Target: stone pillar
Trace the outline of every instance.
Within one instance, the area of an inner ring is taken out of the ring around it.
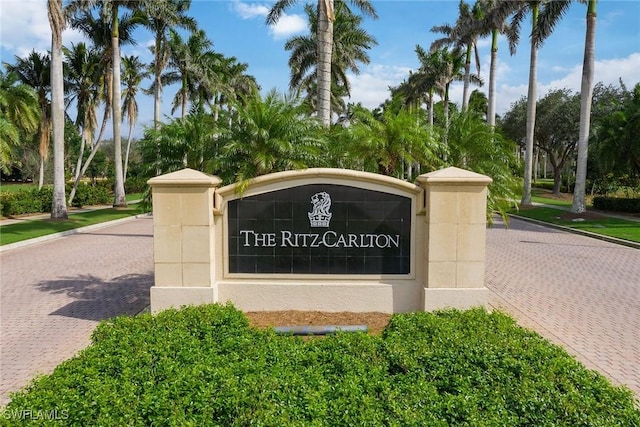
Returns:
[[[424,298],[424,310],[429,311],[448,307],[464,309],[474,306],[485,306],[488,292],[484,284],[485,276],[486,220],[486,208],[487,186],[493,181],[489,177],[454,167],[451,167],[418,176],[418,183],[425,189],[425,220],[424,275],[425,279]]]
[[[218,177],[209,175],[190,169],[183,170],[149,179],[148,183],[152,189],[153,205],[155,285],[150,290],[151,309],[154,313],[170,307],[178,308],[183,305],[194,305],[217,302],[217,290],[214,285],[214,249],[213,204],[215,189],[221,181]]]

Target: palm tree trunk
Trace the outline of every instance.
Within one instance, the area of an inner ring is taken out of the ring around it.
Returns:
[[[120,57],[117,18],[117,8],[114,8],[112,43],[113,55],[113,90],[112,113],[113,124],[114,156],[115,181],[114,190],[114,207],[122,207],[126,206],[125,194],[123,176],[122,153],[120,130],[121,126],[121,113],[120,106],[121,100]]]
[[[579,137],[577,147],[577,157],[576,178],[571,211],[575,213],[581,213],[586,210],[585,201],[588,148],[588,143],[590,124],[590,118],[593,89],[595,46],[596,12],[597,0],[589,0],[587,8],[585,46],[581,90],[581,100],[580,123]]]
[[[463,91],[462,110],[464,113],[468,108],[469,96],[470,74],[471,62],[472,46],[470,43],[467,48],[465,63],[465,71],[463,85]]]
[[[492,32],[492,45],[491,49],[490,72],[489,80],[488,99],[487,124],[492,128],[495,128],[496,104],[496,73],[497,63],[498,41],[498,30],[494,29]]]
[[[433,127],[434,121],[434,95],[433,90],[430,90],[429,97],[429,105],[428,118],[428,122],[430,127]]]
[[[161,109],[161,98],[162,92],[161,73],[162,71],[160,61],[160,51],[159,53],[160,45],[160,35],[156,35],[155,48],[155,66],[154,73],[155,82],[154,95],[154,128],[158,129],[160,121]]]
[[[532,37],[531,43],[530,66],[527,106],[526,134],[525,141],[525,162],[524,177],[523,192],[521,201],[521,205],[531,205],[531,184],[533,160],[533,153],[537,92],[537,46]],[[532,29],[536,25],[538,18],[538,12],[539,10],[537,2],[532,11],[532,20],[533,24]]]
[[[317,104],[318,116],[325,127],[329,127],[331,120],[331,65],[333,41],[333,0],[318,0],[318,33],[317,37],[318,43],[317,89],[318,93],[317,95],[318,99]]]
[[[65,196],[64,155],[64,100],[62,46],[62,32],[65,25],[62,4],[62,0],[48,0],[48,6],[49,18],[52,31],[51,72],[51,80],[52,100],[51,107],[53,130],[54,154],[54,183],[51,219],[61,220],[68,219]]]
[[[157,129],[159,125],[160,121],[161,107],[161,99],[162,89],[161,85],[160,76],[157,74],[156,76],[154,94],[154,128]]]
[[[44,157],[42,156],[40,156],[39,175],[38,185],[38,189],[42,189],[44,182]]]
[[[126,184],[129,157],[130,149],[132,138],[132,132],[134,125],[133,121],[130,121],[129,125],[129,129],[127,141],[127,145],[125,155],[125,157],[123,175],[123,180]]]
[[[105,107],[105,111],[103,117],[101,128],[96,141],[91,143],[91,150],[88,158],[83,164],[81,163],[82,157],[79,158],[78,165],[82,164],[82,167],[78,166],[79,173],[77,173],[74,179],[74,183],[71,191],[69,197],[68,203],[71,205],[75,196],[80,179],[84,176],[87,170],[90,165],[92,160],[97,152],[102,140],[106,127],[109,115],[109,108]],[[87,133],[86,138],[87,141],[91,141],[92,135]]]

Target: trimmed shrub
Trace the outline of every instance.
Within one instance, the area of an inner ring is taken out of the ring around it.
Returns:
[[[90,205],[107,204],[112,201],[113,196],[109,189],[106,185],[99,183],[94,184],[84,183],[80,182],[78,186],[74,199],[72,202],[72,206],[79,207]],[[67,187],[67,197],[71,190],[72,184]]]
[[[46,424],[46,421],[15,417],[21,409],[56,411],[64,418],[64,425],[261,425],[268,426],[301,425],[333,426],[370,425],[448,426],[453,425],[504,426],[640,426],[640,413],[629,390],[611,385],[599,374],[585,368],[560,348],[516,325],[514,320],[499,312],[489,313],[482,309],[395,315],[382,335],[376,337],[361,333],[341,333],[321,339],[311,340],[278,335],[272,330],[259,330],[249,327],[246,317],[232,306],[209,305],[115,319],[100,323],[92,336],[93,344],[75,357],[59,365],[51,375],[38,378],[23,391],[16,393],[0,419],[0,425]]]
[[[20,190],[14,193],[6,192],[0,193],[0,208],[2,216],[9,216],[36,213],[51,212],[53,194],[53,190],[51,186],[46,186],[41,189],[35,188],[24,190]]]
[[[602,197],[594,197],[593,202],[593,206],[595,209],[607,211],[617,212],[640,213],[640,198],[624,198]]]

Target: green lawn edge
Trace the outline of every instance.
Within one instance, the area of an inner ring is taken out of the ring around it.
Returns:
[[[22,222],[0,226],[0,246],[2,246],[52,234],[124,218],[145,213],[140,204],[130,204],[127,208],[112,208],[98,209],[86,212],[76,213],[69,214],[69,219],[65,221],[55,221],[48,219],[27,219]]]
[[[514,209],[508,212],[517,216],[534,219],[543,222],[561,226],[572,229],[609,237],[640,243],[640,222],[631,221],[617,218],[604,217],[601,219],[586,219],[583,221],[575,222],[571,220],[564,220],[559,217],[567,211],[549,207],[533,207],[525,209]]]

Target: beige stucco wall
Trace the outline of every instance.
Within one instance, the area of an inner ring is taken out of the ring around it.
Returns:
[[[188,169],[154,178],[148,182],[153,190],[155,286],[151,290],[151,308],[153,312],[182,305],[232,301],[238,308],[247,311],[291,310],[404,312],[449,307],[464,308],[487,303],[484,282],[486,187],[491,180],[484,176],[456,168],[449,168],[420,176],[417,185],[381,175],[341,169],[311,169],[270,174],[252,180],[241,195],[246,197],[296,186],[319,183],[345,185],[404,196],[411,199],[413,232],[410,275],[337,275],[229,274],[227,242],[227,204],[240,196],[235,185],[218,188],[219,178]]]

